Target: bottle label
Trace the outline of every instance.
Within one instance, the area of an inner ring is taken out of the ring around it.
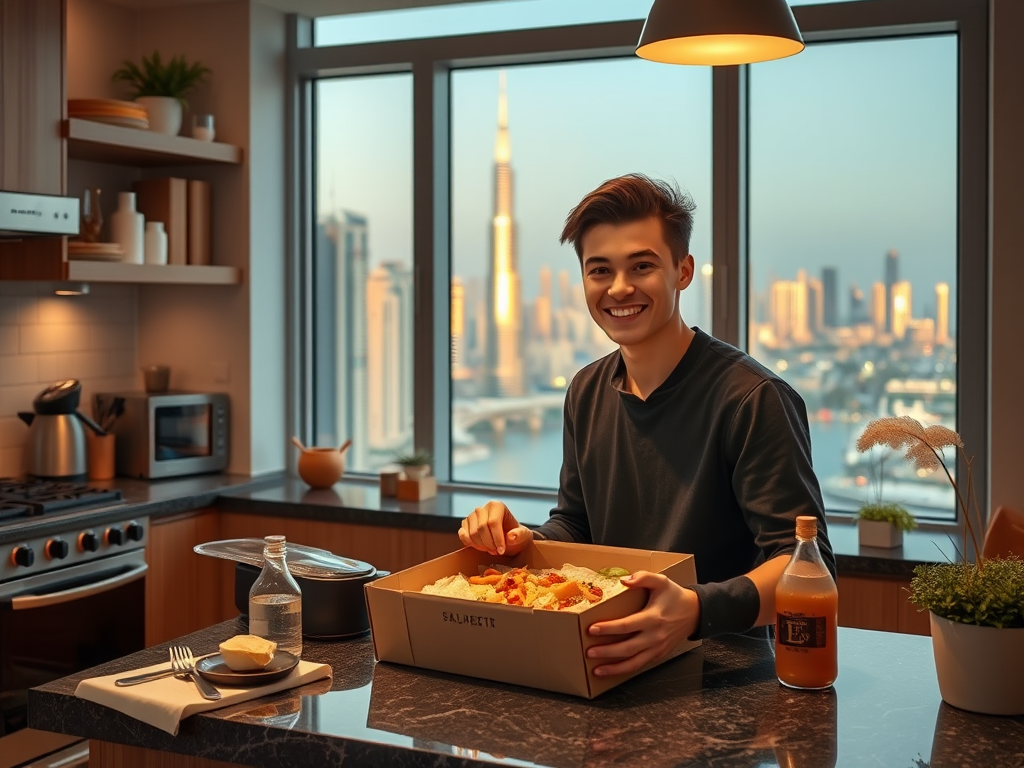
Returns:
[[[777,641],[782,645],[806,648],[823,648],[827,646],[827,617],[822,617],[795,615],[787,615],[781,613],[777,615]]]

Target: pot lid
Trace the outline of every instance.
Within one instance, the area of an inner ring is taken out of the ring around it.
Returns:
[[[326,550],[286,542],[286,560],[290,573],[295,576],[328,580],[340,580],[373,575],[376,571],[375,567],[364,562],[336,555]],[[246,563],[262,569],[264,562],[264,540],[260,538],[244,538],[209,542],[194,546],[194,551],[199,554]]]

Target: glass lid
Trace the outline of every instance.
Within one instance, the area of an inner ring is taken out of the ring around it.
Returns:
[[[293,576],[331,580],[338,580],[371,575],[377,570],[373,566],[361,561],[336,555],[326,550],[286,542],[286,557],[288,568]],[[263,561],[264,540],[260,538],[245,538],[216,541],[196,545],[193,550],[199,554],[246,563],[262,569]]]

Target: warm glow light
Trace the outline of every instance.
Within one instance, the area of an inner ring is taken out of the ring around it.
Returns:
[[[552,386],[560,389],[566,387],[566,378],[560,375],[554,377],[552,381]]]
[[[777,370],[781,372],[788,370],[788,361],[779,359],[776,364]]]
[[[701,274],[705,277],[711,277],[713,273],[713,266],[709,263],[705,263],[701,268]]]
[[[495,319],[500,327],[508,323],[510,317],[511,297],[510,291],[511,287],[510,276],[508,272],[503,272],[496,275],[495,308]]]
[[[718,34],[661,40],[639,47],[635,54],[641,58],[664,63],[721,66],[760,62],[788,57],[801,52],[805,47],[802,42],[783,38],[740,34]]]
[[[64,283],[55,288],[54,294],[58,296],[76,296],[85,295],[90,292],[90,286],[86,283]]]

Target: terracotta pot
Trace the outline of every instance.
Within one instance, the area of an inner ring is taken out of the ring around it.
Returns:
[[[895,548],[903,546],[903,531],[899,530],[891,523],[885,521],[857,519],[859,545],[864,546],[886,548]]]
[[[318,448],[312,447],[301,451],[298,460],[298,472],[303,481],[314,488],[328,488],[333,485],[342,477],[345,467],[345,456],[338,448]]]
[[[942,699],[952,706],[973,712],[997,715],[1024,715],[1024,628],[1001,629],[953,622],[930,613],[931,630],[938,683]]]

